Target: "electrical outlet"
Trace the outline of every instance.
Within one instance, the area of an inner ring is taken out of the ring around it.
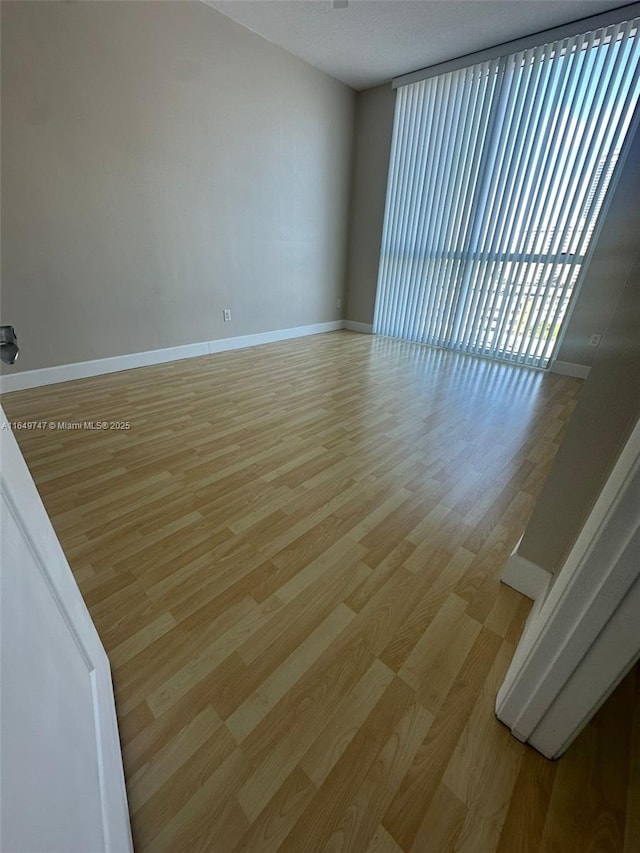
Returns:
[[[589,346],[592,347],[596,347],[600,344],[602,336],[600,333],[593,333],[589,341]]]
[[[229,309],[224,309],[223,312],[223,318],[224,322],[230,322],[231,320],[231,310]]]
[[[339,309],[342,307],[342,301],[339,297],[336,301],[336,308]]]

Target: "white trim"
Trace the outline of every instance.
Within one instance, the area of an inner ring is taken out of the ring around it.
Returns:
[[[637,612],[640,600],[640,567],[636,556],[640,540],[640,420],[631,434],[564,564],[536,616],[521,639],[497,698],[496,713],[518,738],[526,741],[550,758],[559,757],[633,663],[640,650],[640,624],[627,618],[630,611]]]
[[[568,376],[585,380],[589,375],[591,369],[590,366],[568,362],[554,360],[550,366],[549,372],[556,374]]]
[[[218,339],[207,343],[209,354],[244,348],[301,337],[344,329],[344,320],[337,320],[323,323],[257,333],[231,338]]]
[[[632,19],[640,15],[640,3],[634,2],[605,12],[532,34],[469,54],[465,55],[404,74],[392,79],[391,84],[394,89],[446,73],[552,42]]]
[[[552,577],[551,573],[538,565],[531,562],[514,552],[507,560],[501,578],[502,582],[534,601],[544,597],[551,581]]]
[[[572,675],[567,689],[561,692],[529,739],[530,744],[547,757],[554,758],[562,754],[640,658],[640,633],[638,619],[640,608],[640,578],[635,583],[592,646]],[[564,741],[558,744],[556,731],[562,728],[566,730]],[[571,725],[567,726],[567,720],[571,720]],[[640,543],[636,541],[636,550]]]
[[[360,333],[369,334],[373,334],[373,325],[350,320],[344,320],[344,328],[348,330]]]
[[[526,638],[537,620],[543,605],[552,580],[552,574],[541,567],[522,557],[517,553],[523,534],[506,563],[501,577],[501,581],[518,592],[533,600],[533,605],[528,615],[524,625],[520,641],[513,658],[511,668],[516,669],[524,659],[524,651],[527,647]],[[512,734],[520,740],[525,741],[526,737],[521,737],[517,730],[512,729]]]
[[[3,374],[0,378],[0,389],[4,393],[100,375],[140,367],[248,347],[337,330],[344,328],[344,321],[339,320],[310,325],[215,340],[128,354],[106,358],[25,371],[9,374]]]
[[[106,358],[25,371],[9,374],[3,374],[0,378],[0,387],[4,393],[95,376],[159,363],[208,354],[207,343],[201,343],[128,354]]]

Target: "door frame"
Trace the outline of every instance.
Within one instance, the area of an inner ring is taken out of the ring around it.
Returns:
[[[549,589],[535,604],[497,697],[496,714],[519,740],[529,743],[548,758],[557,758],[563,753],[634,664],[640,657],[640,624],[637,617],[640,607],[640,422],[634,428],[567,558]]]

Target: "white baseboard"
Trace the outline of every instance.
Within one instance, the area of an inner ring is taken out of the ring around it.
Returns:
[[[0,389],[4,393],[100,375],[134,368],[254,346],[337,330],[344,328],[344,321],[339,320],[328,322],[216,340],[129,354],[124,355],[2,375],[0,379]]]
[[[543,598],[552,579],[552,574],[548,571],[522,557],[516,553],[512,553],[505,565],[501,578],[502,582],[534,601]]]
[[[554,361],[549,369],[551,373],[559,374],[581,379],[587,379],[591,369],[589,366],[575,363],[560,361]]]
[[[207,343],[209,354],[244,348],[327,332],[344,329],[344,320],[337,320],[323,323],[259,333],[231,338],[219,339]]]
[[[373,334],[373,328],[372,324],[368,324],[350,320],[344,320],[344,328],[351,331],[368,334]]]
[[[3,393],[96,376],[119,371],[208,354],[208,346],[206,342],[198,343],[93,360],[19,372],[14,374],[5,374],[0,377],[0,386]]]

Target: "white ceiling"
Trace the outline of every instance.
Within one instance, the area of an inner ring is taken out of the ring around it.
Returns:
[[[627,4],[618,0],[349,0],[348,8],[333,8],[332,0],[203,0],[209,5],[261,36],[352,87],[361,90],[383,83],[396,76]]]

